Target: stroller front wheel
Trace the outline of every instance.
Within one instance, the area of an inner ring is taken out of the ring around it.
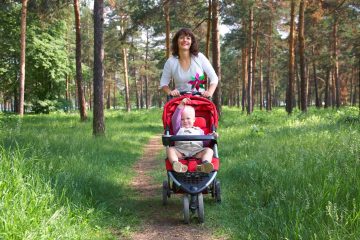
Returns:
[[[203,194],[201,193],[200,192],[197,196],[198,210],[197,208],[199,222],[202,223],[204,222],[204,209]]]
[[[189,224],[190,220],[190,209],[189,198],[188,194],[184,194],[183,199],[183,210],[184,220],[185,224]]]

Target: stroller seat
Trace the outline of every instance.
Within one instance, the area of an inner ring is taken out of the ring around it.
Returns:
[[[189,167],[186,173],[179,173],[174,171],[168,158],[164,159],[167,172],[167,179],[163,183],[162,193],[163,199],[163,204],[166,205],[168,200],[172,194],[183,194],[183,210],[185,223],[189,223],[190,217],[189,212],[197,213],[200,222],[204,222],[204,209],[203,194],[210,194],[214,198],[216,202],[221,202],[221,198],[220,181],[216,179],[219,168],[220,162],[217,149],[217,137],[209,134],[216,131],[218,120],[217,110],[215,105],[209,100],[203,97],[187,94],[170,100],[164,105],[163,118],[164,134],[162,137],[163,145],[167,147],[174,146],[175,141],[203,141],[205,147],[211,147],[214,153],[211,163],[212,162],[214,169],[211,173],[197,172],[197,165],[202,164],[202,160],[194,157],[178,160]],[[190,98],[190,104],[195,110],[195,121],[194,126],[201,128],[204,131],[204,135],[174,135],[171,119],[177,107],[183,98]]]

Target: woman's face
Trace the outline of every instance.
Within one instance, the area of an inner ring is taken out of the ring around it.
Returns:
[[[178,42],[179,50],[189,50],[191,46],[192,42],[191,37],[190,35],[180,35],[178,39]]]

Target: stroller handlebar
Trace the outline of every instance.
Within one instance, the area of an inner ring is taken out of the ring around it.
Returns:
[[[181,141],[210,141],[215,144],[217,143],[217,137],[213,135],[163,135],[162,138],[163,145],[168,146],[170,146],[172,142]]]
[[[198,96],[202,96],[201,92],[197,91],[183,91],[179,92],[180,94],[180,96],[187,95]],[[167,101],[168,101],[174,98],[174,96],[168,95],[167,96]],[[211,97],[206,98],[210,100],[211,100]]]

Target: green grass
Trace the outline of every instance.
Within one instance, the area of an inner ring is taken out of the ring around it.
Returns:
[[[92,134],[92,120],[80,124],[78,115],[55,114],[47,115],[29,115],[21,119],[13,115],[0,115],[0,239],[113,239],[114,233],[124,236],[135,229],[141,220],[141,216],[135,211],[141,203],[132,200],[137,198],[130,188],[129,183],[134,175],[132,168],[134,161],[138,159],[142,153],[142,147],[150,137],[157,133],[161,132],[161,113],[160,110],[134,111],[129,114],[122,112],[106,112],[106,137],[94,138]]]
[[[357,108],[343,109],[339,111],[331,110],[316,110],[312,109],[306,114],[295,112],[292,116],[288,116],[284,110],[277,109],[270,113],[257,111],[248,117],[236,109],[225,108],[220,124],[220,136],[219,151],[222,165],[218,174],[222,184],[222,191],[223,203],[217,206],[209,202],[207,212],[210,223],[220,235],[226,233],[232,239],[360,239],[360,116]]]
[[[222,161],[218,177],[221,182],[223,203],[217,205],[210,196],[205,196],[205,225],[214,230],[216,235],[236,239],[360,239],[360,120],[358,108],[346,108],[339,110],[319,110],[311,109],[305,114],[296,111],[289,117],[283,109],[276,109],[269,113],[256,111],[249,117],[237,109],[224,107],[219,127],[219,154]],[[0,114],[0,239],[116,239],[120,236],[126,237],[151,216],[151,211],[162,210],[160,189],[166,172],[162,161],[159,161],[159,169],[150,173],[159,184],[159,196],[149,199],[141,199],[129,186],[133,175],[132,166],[142,153],[142,147],[152,135],[162,132],[160,110],[126,112],[106,112],[106,137],[94,138],[92,134],[92,122],[80,123],[78,115],[55,114],[45,115],[29,115],[20,120],[17,116]],[[171,198],[179,211],[173,214],[181,218],[182,205],[178,198]],[[164,153],[160,153],[158,158],[163,158]]]

